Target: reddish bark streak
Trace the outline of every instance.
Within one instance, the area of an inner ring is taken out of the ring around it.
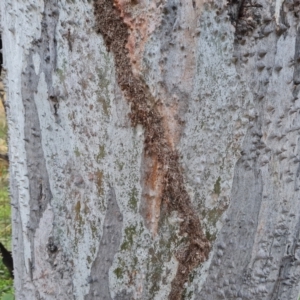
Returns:
[[[185,283],[188,279],[189,273],[201,263],[207,259],[210,248],[209,242],[203,233],[199,219],[192,205],[185,187],[183,177],[181,173],[178,156],[175,147],[179,140],[179,135],[174,132],[179,132],[180,126],[175,117],[178,109],[174,106],[171,110],[162,104],[158,105],[149,90],[143,79],[137,76],[138,72],[134,72],[132,61],[139,61],[141,56],[135,56],[135,52],[142,56],[142,49],[147,41],[146,33],[147,22],[141,18],[135,24],[123,7],[124,1],[116,1],[114,6],[112,0],[99,0],[94,2],[97,27],[97,32],[102,34],[108,49],[114,53],[118,83],[125,97],[131,106],[131,123],[133,127],[140,123],[145,128],[144,155],[144,187],[141,212],[149,229],[153,236],[157,235],[159,217],[162,212],[160,204],[164,203],[164,213],[170,213],[175,210],[183,221],[180,225],[180,233],[187,237],[186,247],[182,251],[174,253],[179,263],[177,274],[172,283],[172,287],[169,299],[175,300],[180,299]],[[144,24],[140,29],[141,35],[145,40],[137,42],[133,40],[128,43],[129,34],[127,29]]]

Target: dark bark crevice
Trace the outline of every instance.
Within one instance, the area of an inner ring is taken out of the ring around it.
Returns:
[[[144,159],[152,160],[156,166],[155,170],[150,169],[146,171],[145,182],[155,180],[156,176],[162,176],[161,184],[162,188],[161,204],[160,217],[162,220],[164,214],[169,214],[173,211],[178,211],[179,217],[184,220],[180,225],[180,233],[187,235],[184,250],[174,253],[179,263],[177,274],[172,283],[172,289],[168,299],[181,299],[182,292],[192,270],[207,259],[210,249],[210,244],[202,230],[199,218],[192,206],[190,198],[186,190],[179,162],[179,157],[177,151],[172,149],[171,145],[168,143],[162,120],[163,118],[158,107],[162,103],[157,103],[151,94],[146,84],[142,78],[134,76],[131,64],[126,47],[128,38],[128,27],[120,16],[120,12],[116,9],[112,0],[99,0],[94,2],[94,6],[96,19],[96,31],[102,35],[108,50],[113,52],[114,56],[118,83],[124,95],[131,107],[130,119],[133,127],[140,123],[145,128],[144,153]]]
[[[247,35],[251,34],[262,22],[262,18],[261,11],[263,7],[258,1],[254,0],[230,0],[227,8],[228,10],[228,14],[230,18],[232,23],[236,29],[235,33],[237,40],[241,40]]]

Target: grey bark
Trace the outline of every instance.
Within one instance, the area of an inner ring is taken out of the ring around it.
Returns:
[[[257,299],[299,299],[300,265],[300,245],[299,176],[300,172],[299,133],[300,34],[299,23],[299,3],[295,1],[249,1],[213,2],[168,0],[164,1],[148,1],[102,0],[92,1],[47,0],[43,2],[6,0],[0,3],[9,136],[10,184],[12,207],[16,299],[25,299]]]

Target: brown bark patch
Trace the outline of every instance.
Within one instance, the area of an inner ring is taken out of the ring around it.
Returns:
[[[172,289],[168,299],[180,299],[184,285],[188,278],[190,272],[201,263],[207,259],[210,248],[209,242],[202,231],[200,221],[192,205],[188,194],[185,188],[183,177],[181,173],[178,154],[174,149],[173,140],[169,135],[166,124],[168,118],[161,114],[162,110],[159,107],[153,97],[143,79],[133,73],[127,45],[129,35],[128,32],[129,26],[120,15],[121,11],[117,10],[112,0],[99,0],[94,2],[96,21],[96,31],[102,35],[109,51],[113,52],[114,56],[118,83],[124,95],[131,107],[130,119],[133,127],[140,123],[145,128],[144,153],[144,160],[148,162],[144,176],[144,184],[146,188],[144,203],[144,211],[141,211],[146,221],[154,221],[149,228],[154,236],[157,232],[159,214],[177,211],[179,216],[182,220],[180,227],[182,235],[186,237],[185,247],[175,253],[179,263],[178,272],[172,283]],[[150,190],[154,196],[149,195]],[[165,206],[163,211],[161,205]]]
[[[155,2],[151,4],[147,4],[143,1],[114,0],[115,6],[123,20],[123,21],[127,26],[130,31],[128,37],[126,46],[129,52],[128,53],[130,60],[132,64],[132,69],[133,73],[138,73],[141,69],[141,64],[143,52],[146,44],[151,34],[156,27],[155,24],[160,23],[159,16],[157,6]]]
[[[144,183],[144,188],[142,196],[144,200],[141,206],[140,211],[144,218],[146,225],[152,234],[153,238],[157,235],[158,229],[158,225],[160,217],[160,213],[161,205],[163,190],[163,185],[164,173],[162,169],[163,167],[157,156],[152,156],[150,157],[144,156],[144,161],[146,168],[143,179]]]

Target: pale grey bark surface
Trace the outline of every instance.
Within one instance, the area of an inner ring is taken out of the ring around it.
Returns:
[[[207,300],[226,299],[298,299],[300,277],[299,134],[300,33],[298,16],[300,7],[298,1],[248,1],[216,2],[168,0],[145,1],[111,0],[83,1],[73,0],[2,0],[0,6],[9,130],[10,186],[13,209],[13,245],[16,299],[203,299]]]

